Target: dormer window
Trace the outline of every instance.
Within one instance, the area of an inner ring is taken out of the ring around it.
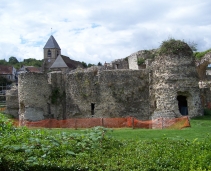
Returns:
[[[49,57],[51,57],[51,52],[52,51],[48,50],[47,55]]]

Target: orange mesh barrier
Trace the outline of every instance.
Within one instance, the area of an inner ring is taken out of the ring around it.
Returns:
[[[127,118],[102,118],[103,120],[103,126],[109,128],[115,128],[128,127],[127,122]]]
[[[167,128],[176,129],[180,129],[186,127],[190,127],[189,117],[183,117],[170,119],[166,118],[160,118],[153,120],[143,121],[132,117],[128,117],[126,118],[84,118],[78,119],[80,118],[74,119],[59,120],[53,119],[49,119],[33,122],[27,121],[19,122],[19,124],[16,120],[13,124],[18,125],[30,127],[35,127],[56,128],[76,128],[74,129],[81,128],[89,128],[97,126],[101,126],[109,128],[121,128],[125,127],[134,128],[141,128],[150,129],[154,128],[159,129]]]
[[[0,111],[5,111],[6,109],[6,107],[0,107]]]

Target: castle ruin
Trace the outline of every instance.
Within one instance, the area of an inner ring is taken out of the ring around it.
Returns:
[[[201,70],[196,68],[201,65],[195,62],[192,51],[188,45],[181,41],[175,41],[171,40],[166,48],[165,44],[161,45],[160,49],[150,51],[146,50],[140,51],[125,58],[116,60],[110,63],[100,67],[96,66],[88,69],[84,69],[80,67],[69,71],[63,70],[39,73],[24,73],[19,75],[18,84],[18,88],[8,91],[7,96],[7,112],[22,120],[35,121],[42,120],[47,118],[64,119],[72,118],[107,117],[124,117],[131,116],[143,120],[149,120],[161,117],[166,118],[176,118],[185,115],[192,117],[203,115],[203,108],[208,101],[207,94],[210,94],[210,90],[203,87],[199,88],[199,77]],[[49,60],[52,66],[54,60],[45,56],[50,54],[49,49],[53,48],[44,46],[44,71],[50,69],[50,64],[46,64]],[[62,54],[58,45],[56,42],[56,48],[59,54]],[[12,103],[11,96],[15,96],[16,93],[16,99]],[[51,42],[55,42],[55,39]]]

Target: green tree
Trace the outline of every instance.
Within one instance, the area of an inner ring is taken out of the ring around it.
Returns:
[[[87,68],[88,67],[86,63],[82,61],[82,64],[84,68]]]
[[[19,62],[16,57],[11,56],[9,59],[9,64],[15,65],[13,64],[19,63]]]
[[[23,63],[22,64],[22,65],[29,66],[41,67],[43,62],[43,60],[37,60],[33,58],[28,58],[30,59],[24,59]]]
[[[89,62],[88,67],[94,66],[94,64],[90,64]]]
[[[8,65],[8,62],[4,59],[2,60],[0,60],[0,65]]]
[[[100,62],[99,61],[98,66],[102,66],[102,63]]]

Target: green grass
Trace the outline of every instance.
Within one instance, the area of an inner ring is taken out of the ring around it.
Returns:
[[[25,127],[15,128],[5,115],[0,114],[0,170],[11,171],[11,170],[20,171],[28,170],[32,171],[45,170],[63,171],[72,170],[119,170],[135,170],[156,171],[199,170],[197,171],[211,170],[211,137],[206,138],[211,130],[211,115],[193,119],[191,119],[192,127],[179,130],[172,130],[168,129],[158,130],[136,129],[114,129],[110,134],[115,138],[110,138],[107,134],[107,129],[100,127],[96,127],[88,130],[82,129],[78,130],[70,129],[28,129]]]
[[[155,139],[168,138],[174,140],[178,140],[185,139],[192,140],[196,139],[201,140],[205,139],[207,136],[211,135],[211,116],[202,116],[204,117],[199,117],[191,119],[190,118],[191,127],[180,129],[182,130],[164,129],[135,129],[127,128],[111,129],[110,136],[114,137],[115,139],[124,140],[146,140]],[[67,129],[48,129],[53,133],[64,132],[83,133],[85,129],[79,129],[77,130],[73,129],[69,129],[65,128]]]

